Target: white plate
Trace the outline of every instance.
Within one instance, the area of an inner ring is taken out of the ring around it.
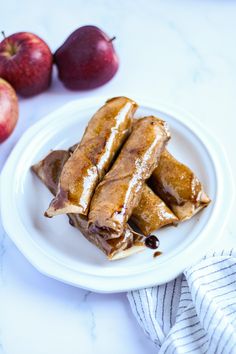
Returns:
[[[14,149],[3,170],[1,178],[1,204],[3,225],[6,231],[16,245],[31,263],[44,274],[73,285],[99,292],[118,292],[160,284],[171,280],[204,255],[222,231],[227,219],[233,196],[233,185],[230,169],[222,149],[189,115],[173,112],[158,105],[146,103],[141,100],[136,100],[140,105],[136,117],[152,114],[164,119],[169,123],[172,137],[168,148],[180,161],[184,162],[194,170],[204,185],[213,202],[205,209],[191,220],[183,223],[177,227],[167,227],[157,232],[160,242],[160,249],[164,254],[154,259],[151,249],[122,260],[110,262],[106,260],[104,255],[84,238],[79,232],[68,224],[67,216],[57,216],[52,219],[45,218],[43,214],[53,196],[30,170],[30,166],[44,157],[50,149],[67,148],[80,140],[88,121],[94,112],[104,103],[105,98],[95,99],[74,101],[39,121],[24,134]]]

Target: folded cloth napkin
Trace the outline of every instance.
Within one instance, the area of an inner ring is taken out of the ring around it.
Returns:
[[[133,312],[138,322],[146,334],[155,344],[159,354],[190,353],[198,354],[202,353],[231,354],[236,353],[236,248],[229,251],[216,252],[207,255],[196,265],[189,268],[180,276],[173,281],[161,286],[128,292],[128,298]]]

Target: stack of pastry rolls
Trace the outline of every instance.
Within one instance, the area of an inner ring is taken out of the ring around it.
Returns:
[[[32,167],[33,172],[38,176],[54,196],[44,216],[51,217],[61,214],[67,214],[70,224],[79,229],[86,238],[104,252],[109,260],[119,259],[141,251],[151,244],[154,249],[159,243],[148,242],[152,233],[164,226],[174,224],[190,218],[210,202],[200,182],[190,169],[176,160],[166,149],[170,134],[166,123],[157,117],[149,116],[134,120],[134,115],[138,107],[137,103],[126,97],[116,97],[109,100],[94,114],[89,123],[80,142],[68,150],[58,150],[52,151],[43,159]]]

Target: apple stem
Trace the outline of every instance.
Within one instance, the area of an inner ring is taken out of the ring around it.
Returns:
[[[109,42],[111,42],[115,40],[116,38],[116,36],[112,37],[110,40],[109,38]]]
[[[6,36],[4,31],[1,31],[3,38],[6,39]]]

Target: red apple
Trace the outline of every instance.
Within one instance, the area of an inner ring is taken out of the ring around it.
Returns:
[[[95,26],[84,26],[73,32],[59,49],[55,52],[54,59],[58,69],[59,77],[66,87],[73,90],[84,90],[96,88],[106,83],[114,76],[118,69],[118,59],[113,46],[112,41],[105,33]]]
[[[15,90],[12,87],[9,83],[4,80],[0,78],[0,143],[7,139],[14,129],[16,125],[18,118],[18,101]]]
[[[40,38],[34,34],[26,32],[18,32],[4,39],[0,44],[0,76],[8,81],[20,95],[27,97],[35,95],[45,90],[50,86],[51,80],[53,59],[52,54],[47,44]]]

